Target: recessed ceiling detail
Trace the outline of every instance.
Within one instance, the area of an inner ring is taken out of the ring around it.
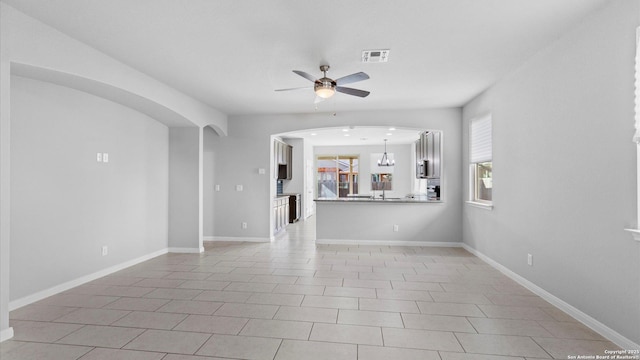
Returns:
[[[398,128],[389,137],[389,128],[381,126],[353,126],[348,128],[338,128],[334,127],[330,128],[311,129],[281,134],[282,138],[302,138],[306,139],[315,146],[339,146],[362,145],[370,145],[379,146],[387,138],[389,145],[410,144],[416,141],[419,137],[419,134],[425,129]]]

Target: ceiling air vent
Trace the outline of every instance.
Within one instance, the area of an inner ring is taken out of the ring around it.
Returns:
[[[388,49],[385,49],[381,50],[364,50],[362,53],[362,62],[365,63],[376,63],[387,62],[388,60],[390,50]]]

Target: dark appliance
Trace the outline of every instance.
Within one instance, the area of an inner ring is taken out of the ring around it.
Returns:
[[[430,174],[428,174],[429,168],[429,160],[418,160],[416,173],[418,178],[424,178],[424,179],[428,178]]]
[[[299,194],[289,194],[289,223],[294,223],[298,221],[300,219],[301,215],[301,198],[300,200],[301,195]]]
[[[284,179],[288,179],[288,166],[285,164],[278,164],[278,175],[277,179],[284,180]]]

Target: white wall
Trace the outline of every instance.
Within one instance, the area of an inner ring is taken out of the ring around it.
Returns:
[[[10,270],[10,207],[11,203],[10,198],[10,125],[10,77],[10,64],[5,58],[2,43],[0,41],[0,342],[13,337],[13,330],[9,325],[9,288],[10,278],[9,274]]]
[[[631,140],[633,134],[635,29],[640,23],[639,1],[612,1],[506,78],[464,107],[464,150],[463,173],[467,182],[468,120],[487,111],[493,113],[494,211],[465,206],[463,220],[465,243],[634,342],[640,344],[640,248],[622,228],[634,227],[636,215],[636,149]],[[533,267],[527,266],[527,253],[534,254]]]
[[[304,141],[304,160],[303,167],[305,182],[304,191],[306,192],[301,196],[303,205],[302,210],[305,219],[315,214],[315,204],[314,200],[315,196],[315,183],[313,146],[310,141]]]
[[[142,114],[107,100],[64,87],[20,77],[11,77],[11,215],[10,296],[13,301],[98,271],[151,253],[167,247],[168,131],[166,126]],[[109,154],[109,163],[96,163],[97,152]],[[108,256],[101,256],[101,246],[108,246]]]
[[[273,169],[271,136],[299,130],[350,125],[357,126],[387,126],[443,130],[444,145],[443,154],[444,171],[443,188],[447,197],[441,216],[445,218],[442,223],[460,223],[462,201],[461,192],[461,109],[424,109],[418,110],[355,112],[338,113],[336,117],[331,114],[320,113],[289,115],[248,115],[231,117],[229,121],[229,137],[220,138],[216,144],[216,152],[225,155],[216,158],[216,172],[219,176],[222,191],[216,193],[216,237],[250,237],[268,240],[271,235],[272,198],[275,194],[275,180],[269,172],[265,175],[258,175],[257,168]],[[461,227],[457,226],[449,229],[453,237],[462,238]],[[237,183],[244,183],[244,193],[234,192],[233,185]],[[240,229],[240,223],[252,218],[248,229]]]
[[[200,133],[201,129],[194,127],[177,127],[169,129],[169,237],[168,241],[170,249],[177,252],[200,252],[202,245],[201,235],[202,231],[202,225],[200,219],[201,210],[200,206],[204,199],[200,191],[201,168],[200,163]]]
[[[269,241],[269,225],[272,202],[265,202],[264,194],[268,194],[270,185],[275,193],[275,180],[270,178],[269,171],[271,164],[270,150],[272,146],[269,134],[263,138],[259,139],[232,136],[218,137],[212,143],[212,151],[214,155],[215,171],[215,184],[220,186],[220,191],[214,192],[214,218],[215,226],[213,236],[217,239],[235,238],[247,240]],[[242,230],[241,223],[247,221],[247,228]],[[267,169],[265,174],[259,174],[259,168]],[[236,191],[236,185],[242,185],[243,191]]]
[[[12,337],[12,332],[8,320],[9,299],[17,297],[10,293],[10,262],[13,257],[10,253],[12,231],[11,206],[11,144],[18,141],[11,138],[10,129],[11,118],[10,105],[11,91],[10,82],[11,74],[18,75],[60,84],[113,101],[170,126],[210,125],[220,134],[226,134],[227,118],[225,114],[170,87],[50,27],[0,2],[0,203],[0,341]],[[154,181],[159,185],[166,184],[166,177],[148,179],[150,189],[155,189]],[[155,221],[147,225],[166,232],[165,223]],[[202,228],[202,205],[200,202],[198,217],[200,233]],[[161,146],[149,152],[156,156],[166,150]],[[119,217],[103,219],[117,225]],[[200,174],[198,192],[202,193]],[[116,259],[115,255],[109,257],[109,262]],[[202,161],[201,156],[198,160],[201,169]],[[156,248],[145,242],[146,247]],[[67,139],[67,134],[59,139]],[[136,184],[141,179],[133,179]],[[128,209],[124,209],[122,213],[128,213]],[[161,198],[166,200],[167,193]],[[155,207],[160,212],[161,207]]]
[[[204,143],[203,158],[203,197],[204,201],[203,206],[203,234],[205,239],[214,236],[215,220],[215,209],[214,205],[215,187],[216,176],[215,169],[215,151],[214,144],[218,136],[213,129],[207,126],[204,130],[203,139]]]

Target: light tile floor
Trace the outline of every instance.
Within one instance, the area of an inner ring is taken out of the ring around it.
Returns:
[[[600,355],[616,346],[460,248],[316,245],[314,219],[288,226],[287,232],[270,243],[206,243],[204,254],[167,254],[11,312],[10,321],[16,336],[0,345],[0,357],[4,360],[128,359],[199,360],[228,358],[266,360],[307,359],[367,360],[386,359],[455,360],[566,359],[568,355]]]

